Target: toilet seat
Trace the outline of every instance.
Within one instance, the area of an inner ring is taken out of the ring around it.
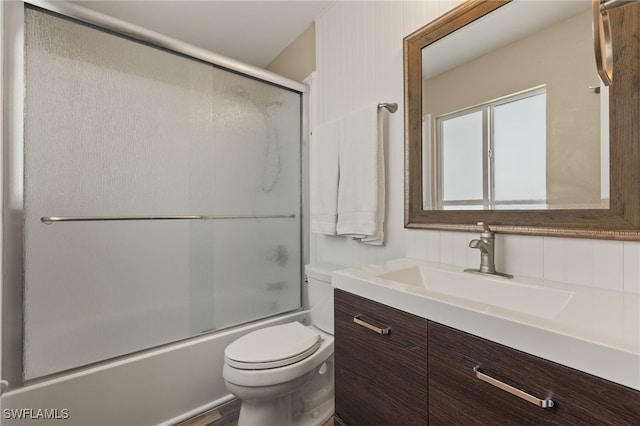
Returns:
[[[296,322],[268,327],[252,332],[236,340],[225,349],[225,363],[234,368],[246,370],[260,370],[276,368],[296,363],[308,357],[318,350],[321,340],[320,334],[312,329]]]

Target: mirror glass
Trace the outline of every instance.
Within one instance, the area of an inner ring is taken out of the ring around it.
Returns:
[[[599,87],[592,51],[603,47],[590,39],[590,23],[580,23],[580,34],[573,35],[569,29],[557,29],[562,23],[588,15],[588,1],[467,0],[403,38],[405,139],[405,228],[463,231],[478,231],[477,222],[488,223],[495,232],[514,234],[626,240],[640,241],[640,149],[640,108],[640,56],[640,3],[623,3],[608,14],[611,30],[607,45],[611,53],[614,79],[608,89]],[[542,56],[534,56],[523,47],[512,48],[555,29],[556,35],[547,42]],[[505,32],[512,27],[523,30],[532,22],[539,22],[535,35],[524,35],[511,39]],[[428,80],[457,77],[457,82],[442,89]],[[496,66],[485,71],[462,69],[484,60]],[[548,13],[554,20],[540,21],[538,15],[548,6],[561,7]],[[592,18],[601,19],[600,0],[592,0]],[[500,58],[496,53],[510,48],[520,55]],[[433,71],[442,57],[449,59],[452,64]],[[464,51],[473,52],[465,62],[456,58]],[[431,99],[441,98],[446,104],[430,106]],[[500,46],[490,46],[495,34],[500,41]],[[554,81],[561,73],[570,76],[561,82]],[[447,45],[454,38],[461,38],[457,45]],[[564,58],[564,62],[554,62],[553,56]],[[508,14],[503,21],[496,20],[501,14]],[[557,47],[561,44],[569,46],[560,52]],[[479,25],[478,32],[465,35]],[[507,82],[506,86],[496,86],[496,82]],[[581,195],[588,192],[595,195],[591,198]],[[588,52],[575,56],[578,51]]]
[[[516,210],[609,209],[609,89],[601,84],[596,69],[593,50],[591,1],[551,1],[539,2],[515,1],[504,5],[458,30],[422,48],[422,210]]]

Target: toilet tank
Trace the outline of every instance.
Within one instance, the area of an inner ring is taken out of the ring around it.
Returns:
[[[305,265],[305,271],[309,303],[312,323],[320,329],[333,335],[334,331],[333,292],[331,284],[331,274],[333,270],[341,269],[342,268],[334,265]]]

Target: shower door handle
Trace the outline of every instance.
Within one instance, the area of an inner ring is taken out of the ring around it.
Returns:
[[[43,217],[40,219],[42,223],[49,225],[54,223],[63,222],[74,222],[97,221],[126,221],[149,220],[196,220],[203,219],[203,216],[195,215],[173,215],[171,216],[97,216],[75,217],[68,216],[66,217]]]
[[[99,221],[135,221],[158,220],[213,220],[236,219],[261,219],[284,218],[295,218],[296,214],[275,214],[271,215],[217,215],[213,216],[199,215],[177,215],[143,216],[89,216],[75,217],[71,216],[61,217],[41,217],[41,222],[48,225],[60,222],[76,222]]]

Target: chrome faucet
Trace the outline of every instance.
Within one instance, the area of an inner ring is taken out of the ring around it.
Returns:
[[[488,225],[482,222],[478,222],[477,225],[482,227],[483,229],[479,239],[470,240],[469,247],[480,250],[481,256],[480,269],[464,269],[465,272],[477,273],[494,275],[506,278],[513,278],[513,276],[505,273],[497,272],[495,268],[495,237],[494,232],[490,229]]]

